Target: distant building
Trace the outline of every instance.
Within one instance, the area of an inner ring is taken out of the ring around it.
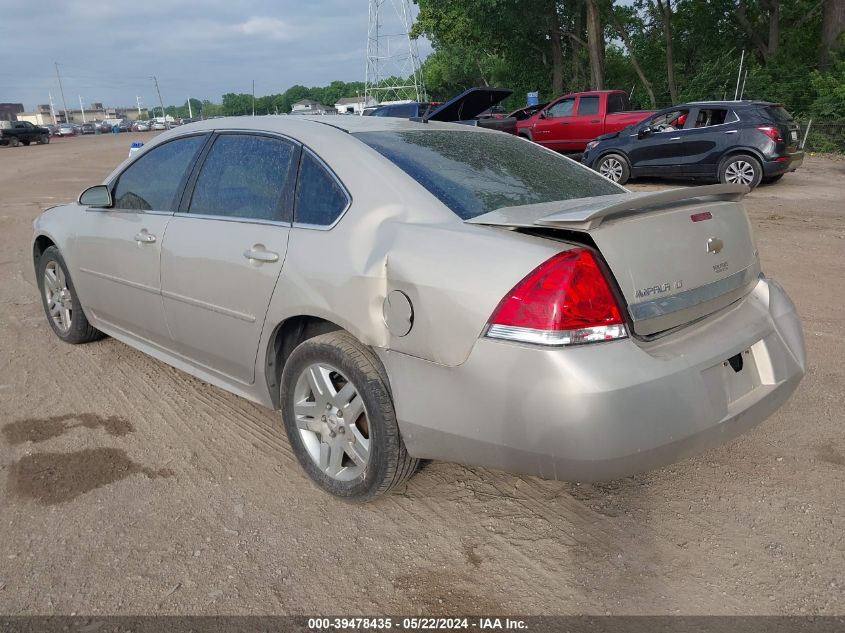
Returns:
[[[373,98],[369,97],[365,100],[363,96],[359,96],[355,97],[340,98],[334,105],[336,111],[340,114],[361,114],[365,108],[377,106],[378,102]]]
[[[24,112],[24,108],[23,104],[17,103],[0,103],[0,120],[7,121],[13,121],[17,120],[16,114]]]
[[[84,115],[80,109],[67,110],[68,121],[65,120],[65,113],[63,109],[54,105],[55,115],[55,121],[49,104],[39,104],[34,112],[21,112],[17,114],[17,120],[28,121],[36,125],[60,124],[68,122],[80,124],[86,122],[129,119],[134,121],[140,117],[137,108],[124,108],[104,107],[102,103],[92,103],[89,108],[85,108]],[[147,109],[142,109],[141,114],[148,114]]]
[[[316,101],[308,99],[303,99],[292,104],[291,114],[298,115],[316,115],[335,114],[338,112],[335,108],[325,106]]]

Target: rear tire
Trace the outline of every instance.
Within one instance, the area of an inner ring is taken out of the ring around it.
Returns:
[[[619,154],[612,153],[602,156],[595,164],[594,170],[614,182],[620,185],[624,185],[630,178],[630,167],[626,158]]]
[[[39,140],[39,144],[49,144],[50,140],[50,136],[45,134],[41,136]]]
[[[400,434],[386,374],[380,362],[373,352],[345,331],[335,331],[309,339],[294,349],[287,361],[282,374],[280,394],[283,423],[293,451],[302,467],[315,483],[325,491],[344,499],[359,502],[369,501],[388,492],[406,482],[415,472],[419,461],[409,455]]]
[[[726,157],[720,164],[718,173],[720,182],[724,184],[742,184],[754,189],[759,185],[762,179],[762,168],[759,161],[752,156],[744,154],[737,154]]]
[[[104,334],[90,325],[84,313],[66,266],[58,248],[51,246],[44,251],[38,261],[36,269],[38,285],[44,310],[49,324],[55,333],[62,341],[72,344],[88,343],[103,338]]]

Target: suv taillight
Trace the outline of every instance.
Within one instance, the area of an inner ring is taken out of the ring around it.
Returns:
[[[777,127],[769,126],[759,126],[755,129],[763,133],[776,143],[783,142],[780,131]]]
[[[621,311],[607,281],[592,252],[585,248],[576,248],[555,255],[532,271],[503,298],[489,320],[485,335],[491,338],[543,345],[562,346],[612,340],[626,337],[627,333]]]

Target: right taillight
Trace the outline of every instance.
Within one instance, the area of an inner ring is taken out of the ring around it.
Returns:
[[[537,267],[508,293],[493,312],[485,333],[486,337],[534,344],[560,346],[612,340],[627,337],[627,332],[619,306],[593,253],[585,248],[577,248],[556,255]]]
[[[781,136],[780,131],[777,127],[769,126],[759,126],[755,129],[763,133],[776,143],[782,142],[783,140]]]

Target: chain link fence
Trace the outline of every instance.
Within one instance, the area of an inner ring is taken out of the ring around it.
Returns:
[[[800,128],[799,135],[799,142],[803,142],[806,135],[806,141],[803,149],[808,152],[834,153],[845,154],[845,121],[835,121],[811,119],[797,122]],[[809,126],[809,134],[807,131]]]

